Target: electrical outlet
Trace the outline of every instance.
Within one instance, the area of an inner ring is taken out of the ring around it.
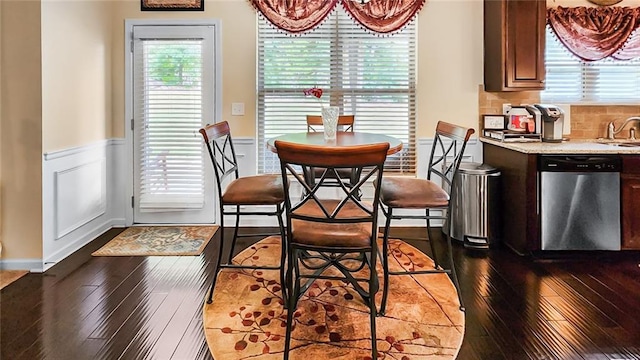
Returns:
[[[232,103],[231,115],[234,116],[241,116],[245,114],[245,112],[244,103]]]
[[[511,104],[507,103],[506,104],[502,104],[502,113],[503,115],[507,115],[511,108],[512,107]]]

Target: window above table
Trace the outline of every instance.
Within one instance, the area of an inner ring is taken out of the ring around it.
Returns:
[[[322,106],[338,106],[341,114],[355,114],[354,130],[389,135],[402,140],[404,144],[403,151],[387,158],[386,170],[403,173],[415,173],[416,56],[416,26],[412,21],[400,31],[391,35],[379,36],[364,29],[351,19],[342,7],[338,7],[314,30],[293,36],[276,28],[263,17],[258,18],[258,144],[265,144],[268,139],[287,133],[306,131],[306,115],[320,115]],[[271,173],[280,171],[277,156],[263,146],[259,146],[258,172]],[[305,96],[302,91],[315,86],[324,90],[321,98]]]

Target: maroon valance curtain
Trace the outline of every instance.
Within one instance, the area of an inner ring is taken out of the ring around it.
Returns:
[[[320,24],[339,2],[351,16],[356,21],[369,30],[378,33],[390,33],[398,30],[412,20],[427,0],[371,0],[364,4],[357,0],[250,0],[253,6],[278,28],[293,33],[299,33],[312,29]]]
[[[578,7],[566,8],[560,7],[547,9],[547,20],[553,31],[568,50],[581,59],[587,61],[595,61],[609,57],[619,60],[626,60],[640,57],[640,31],[636,31],[640,26],[640,8],[616,7]]]

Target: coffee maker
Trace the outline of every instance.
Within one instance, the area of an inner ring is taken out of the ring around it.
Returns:
[[[508,119],[507,129],[511,131],[533,133],[541,133],[541,112],[534,106],[524,104],[526,105],[512,106],[508,113]],[[523,117],[526,121],[526,123],[521,122]],[[532,122],[531,124],[527,124],[528,122]]]
[[[535,107],[540,110],[542,123],[541,129],[542,141],[545,142],[559,142],[563,141],[564,113],[562,109],[554,105],[542,104],[534,104]]]

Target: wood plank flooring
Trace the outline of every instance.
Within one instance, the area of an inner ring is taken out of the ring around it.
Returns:
[[[44,274],[29,274],[0,291],[0,359],[178,359],[182,360],[211,359],[202,330],[202,306],[210,281],[216,254],[216,241],[211,241],[200,257],[91,257],[91,253],[124,229],[112,229]],[[547,258],[519,257],[507,249],[498,247],[487,251],[471,251],[455,245],[454,253],[466,307],[466,333],[458,359],[640,359],[640,252],[592,253]],[[423,237],[424,228],[395,228],[391,235],[400,238]],[[408,241],[429,254],[428,243]],[[244,246],[260,238],[244,240]],[[441,249],[443,240],[435,239]],[[266,229],[247,229],[262,232]]]

